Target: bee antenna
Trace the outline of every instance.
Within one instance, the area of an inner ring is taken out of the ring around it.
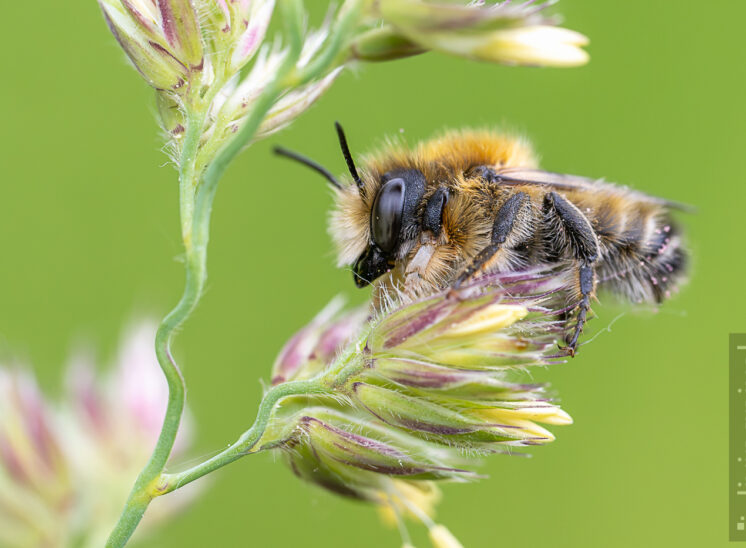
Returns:
[[[338,190],[343,190],[343,187],[337,179],[324,167],[310,159],[302,155],[279,146],[275,146],[272,151],[278,155],[294,160],[312,169],[321,175]]]
[[[338,136],[340,145],[349,171],[360,192],[363,193],[364,189],[364,184],[360,178],[352,157],[350,153],[346,137],[343,129],[339,122],[335,122],[335,126]]]

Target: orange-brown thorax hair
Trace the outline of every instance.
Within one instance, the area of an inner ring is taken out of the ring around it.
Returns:
[[[493,219],[484,214],[491,210],[494,198],[479,195],[484,185],[463,175],[472,167],[483,165],[498,169],[518,167],[536,168],[536,160],[531,146],[526,140],[490,131],[464,130],[448,132],[438,138],[421,143],[411,148],[397,141],[389,141],[378,153],[365,157],[358,167],[365,188],[362,197],[354,184],[347,185],[337,195],[336,207],[331,216],[330,231],[338,250],[338,265],[343,266],[352,264],[370,243],[370,212],[384,173],[399,169],[416,169],[423,173],[427,182],[423,203],[441,185],[449,188],[451,198],[443,211],[443,230],[430,258],[422,281],[422,291],[445,284],[453,273],[455,265],[474,255],[489,242]],[[415,258],[421,242],[413,242],[399,252],[405,264]],[[400,278],[404,275],[404,271],[393,274]]]

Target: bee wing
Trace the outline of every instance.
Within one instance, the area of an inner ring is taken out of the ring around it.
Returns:
[[[515,168],[506,168],[497,173],[499,184],[510,185],[535,185],[546,186],[560,190],[570,190],[597,191],[603,189],[618,188],[634,194],[640,199],[667,207],[691,213],[695,212],[695,208],[690,205],[647,195],[624,186],[613,187],[601,179],[594,179],[581,176],[551,172],[537,169]]]

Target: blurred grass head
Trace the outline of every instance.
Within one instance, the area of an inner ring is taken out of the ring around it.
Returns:
[[[106,373],[97,373],[90,351],[75,353],[67,370],[67,389],[59,401],[43,395],[31,371],[20,367],[0,367],[0,531],[0,545],[9,548],[50,545],[91,547],[104,545],[110,528],[120,511],[120,501],[128,492],[132,478],[147,458],[158,436],[167,398],[167,386],[156,361],[152,343],[155,329],[153,322],[144,321],[136,323],[123,335],[116,363]],[[168,500],[145,520],[141,537],[188,506],[198,492],[190,489]],[[189,450],[192,440],[192,421],[188,416],[177,440],[174,455],[179,457]]]

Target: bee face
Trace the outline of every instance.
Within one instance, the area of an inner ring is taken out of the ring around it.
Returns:
[[[380,185],[375,194],[370,211],[368,245],[352,266],[355,283],[359,287],[364,287],[393,268],[407,236],[417,232],[419,223],[415,213],[425,191],[426,181],[423,173],[416,169],[388,171],[381,177]]]

